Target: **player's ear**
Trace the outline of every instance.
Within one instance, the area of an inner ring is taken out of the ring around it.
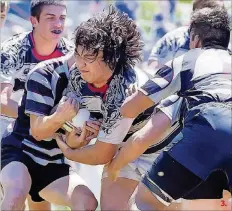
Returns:
[[[36,17],[32,16],[30,16],[30,21],[31,23],[33,28],[36,28],[37,24],[38,26],[38,21]]]
[[[199,35],[195,35],[195,48],[201,48],[202,47],[202,43]]]
[[[202,47],[202,45],[199,35],[192,33],[190,35],[190,47],[189,45],[190,49],[198,48]]]

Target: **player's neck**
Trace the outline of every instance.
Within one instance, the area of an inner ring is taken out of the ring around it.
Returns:
[[[107,84],[112,77],[112,73],[107,73],[109,74],[105,74],[104,77],[101,78],[101,81],[97,82],[94,82],[92,85],[97,88],[100,88]]]
[[[53,42],[50,41],[50,42],[42,37],[42,36],[35,32],[31,32],[33,33],[33,37],[35,45],[34,47],[35,47],[37,53],[42,56],[47,56],[54,52],[55,49],[57,45],[57,43]]]

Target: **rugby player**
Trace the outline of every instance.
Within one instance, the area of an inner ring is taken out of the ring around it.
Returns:
[[[154,78],[145,83],[137,92],[127,99],[121,109],[122,115],[128,118],[134,118],[144,110],[153,105],[158,103],[161,99],[175,93],[183,97],[186,101],[188,108],[184,116],[184,120],[183,139],[176,144],[157,159],[152,168],[143,180],[144,185],[140,188],[137,200],[137,204],[138,208],[144,210],[153,209],[180,209],[175,205],[167,207],[163,206],[172,204],[176,200],[183,197],[191,192],[209,177],[212,172],[218,169],[222,169],[225,173],[231,189],[231,160],[230,155],[232,148],[230,141],[231,136],[231,58],[228,49],[230,34],[230,21],[226,10],[220,7],[214,9],[206,8],[196,11],[192,16],[190,31],[190,47],[192,50],[168,63],[158,71]],[[144,195],[150,196],[149,200],[145,199]]]
[[[1,63],[0,76],[1,98],[0,103],[1,101],[0,140],[8,125],[10,130],[14,127],[9,124],[14,122],[18,114],[18,105],[20,104],[27,74],[35,65],[41,61],[62,56],[73,51],[73,46],[64,38],[62,38],[67,11],[64,1],[52,0],[32,0],[30,9],[31,11],[31,15],[30,19],[32,24],[33,30],[30,32],[16,35],[8,39],[8,40],[1,44]],[[31,209],[40,209],[49,210],[50,205],[44,202],[42,203],[29,203]],[[17,187],[15,180],[7,180],[5,186]],[[13,192],[11,197],[15,197]],[[39,202],[39,199],[34,201]]]
[[[92,118],[99,119],[103,119],[96,143],[79,149],[70,148],[67,144],[71,142],[71,138],[68,138],[65,144],[62,137],[57,136],[57,141],[64,154],[68,159],[85,164],[92,165],[106,164],[110,161],[121,146],[127,139],[146,124],[154,111],[154,107],[149,109],[135,119],[123,118],[120,114],[120,107],[125,99],[127,88],[136,81],[136,74],[133,68],[136,61],[140,59],[142,47],[142,43],[140,39],[140,35],[136,25],[126,14],[122,14],[111,7],[109,12],[105,11],[83,23],[76,29],[75,40],[76,49],[75,53],[76,65],[77,68],[71,71],[68,91],[76,95],[77,99],[81,99],[81,107],[85,107],[91,112]],[[119,210],[126,209],[129,200],[136,187],[141,179],[141,175],[145,173],[150,168],[153,161],[158,155],[160,150],[169,143],[172,139],[164,139],[162,145],[150,147],[141,157],[121,171],[120,179],[115,183],[108,179],[107,170],[104,171],[102,179],[101,202],[101,209],[106,210]],[[171,118],[175,119],[174,114],[169,115],[171,109],[167,107],[159,109]]]
[[[150,146],[156,144],[160,144],[165,132],[167,136],[167,130],[175,123],[179,122],[180,127],[182,124],[182,120],[177,121],[175,118],[170,118],[172,111],[174,116],[179,113],[178,117],[182,117],[184,106],[182,103],[175,103],[175,105],[169,106],[169,116],[168,116],[161,112],[154,114],[145,127],[133,134],[108,167],[108,173],[112,180],[116,180],[118,175],[120,175],[120,169],[124,169],[129,163],[135,160]],[[149,68],[148,73],[153,74],[168,61],[185,53],[189,50],[189,45],[190,41],[189,34],[189,26],[181,27],[168,33],[162,38],[157,43],[154,47],[149,59]],[[215,171],[201,186],[192,193],[186,196],[185,199],[197,199],[195,198],[207,199],[216,198],[221,199],[223,196],[223,189],[229,189],[223,172]],[[202,1],[200,0],[193,0],[193,11],[207,7],[212,8],[224,6],[223,1],[211,0]],[[167,105],[173,102],[169,99],[179,99],[173,96],[162,103]],[[171,139],[181,129],[177,127],[175,133],[169,134]],[[177,137],[169,147],[176,143],[176,140],[180,140],[180,137]],[[135,92],[135,87],[131,88],[128,93]],[[182,137],[181,133],[177,135]],[[179,108],[182,111],[178,111]],[[167,151],[167,148],[163,149]],[[128,153],[129,149],[131,153]]]
[[[2,148],[1,159],[1,182],[4,189],[4,198],[2,204],[2,210],[22,210],[23,204],[28,193],[35,202],[47,201],[54,204],[67,206],[74,210],[95,210],[97,206],[97,201],[92,193],[88,188],[85,183],[76,173],[71,171],[70,166],[65,162],[64,157],[53,138],[54,134],[63,126],[65,122],[70,121],[77,113],[79,108],[78,103],[74,98],[62,97],[67,87],[69,72],[71,66],[66,57],[62,57],[42,62],[37,65],[29,74],[25,86],[25,90],[21,104],[18,110],[18,115],[12,132],[3,138],[1,144]],[[86,128],[84,127],[81,134],[76,141],[83,142],[86,138]],[[76,132],[76,129],[67,136],[72,138]],[[55,112],[51,114],[53,107],[56,107]]]

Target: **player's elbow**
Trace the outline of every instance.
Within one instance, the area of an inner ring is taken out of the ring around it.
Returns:
[[[34,138],[38,141],[42,141],[44,138],[43,133],[40,132],[42,131],[39,131],[38,127],[32,124],[31,125],[30,132],[33,137]]]
[[[36,139],[38,141],[42,141],[43,139],[43,138],[35,129],[34,131],[31,127],[31,134],[35,140]]]

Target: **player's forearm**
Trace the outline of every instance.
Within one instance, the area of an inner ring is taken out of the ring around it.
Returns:
[[[72,149],[67,157],[67,158],[73,161],[89,165],[103,165],[111,161],[116,152],[116,150],[104,151],[106,150],[100,150],[96,147],[95,143],[94,145],[88,145],[80,149],[73,150]]]
[[[6,97],[1,96],[1,101],[0,99],[1,105],[0,103],[1,107],[0,109],[1,115],[2,115],[10,117],[17,118],[18,114],[18,103],[15,101],[11,99],[7,99]]]
[[[115,157],[111,163],[111,167],[116,170],[119,170],[125,166],[129,163],[135,160],[146,151],[146,150],[149,146],[148,142],[146,142],[146,140],[141,141],[140,138],[135,135],[133,136],[132,136],[120,150],[116,157]]]
[[[38,141],[46,139],[54,136],[55,132],[60,128],[61,128],[65,121],[62,121],[56,117],[55,113],[49,116],[40,116],[36,117],[33,121],[31,118],[31,132],[33,137]]]
[[[159,112],[152,116],[152,117],[144,127],[131,136],[123,147],[122,147],[117,155],[112,162],[112,168],[118,170],[122,168],[139,157],[140,156],[152,145],[156,144],[161,141],[166,131],[170,128],[171,124],[170,120],[163,112]]]

